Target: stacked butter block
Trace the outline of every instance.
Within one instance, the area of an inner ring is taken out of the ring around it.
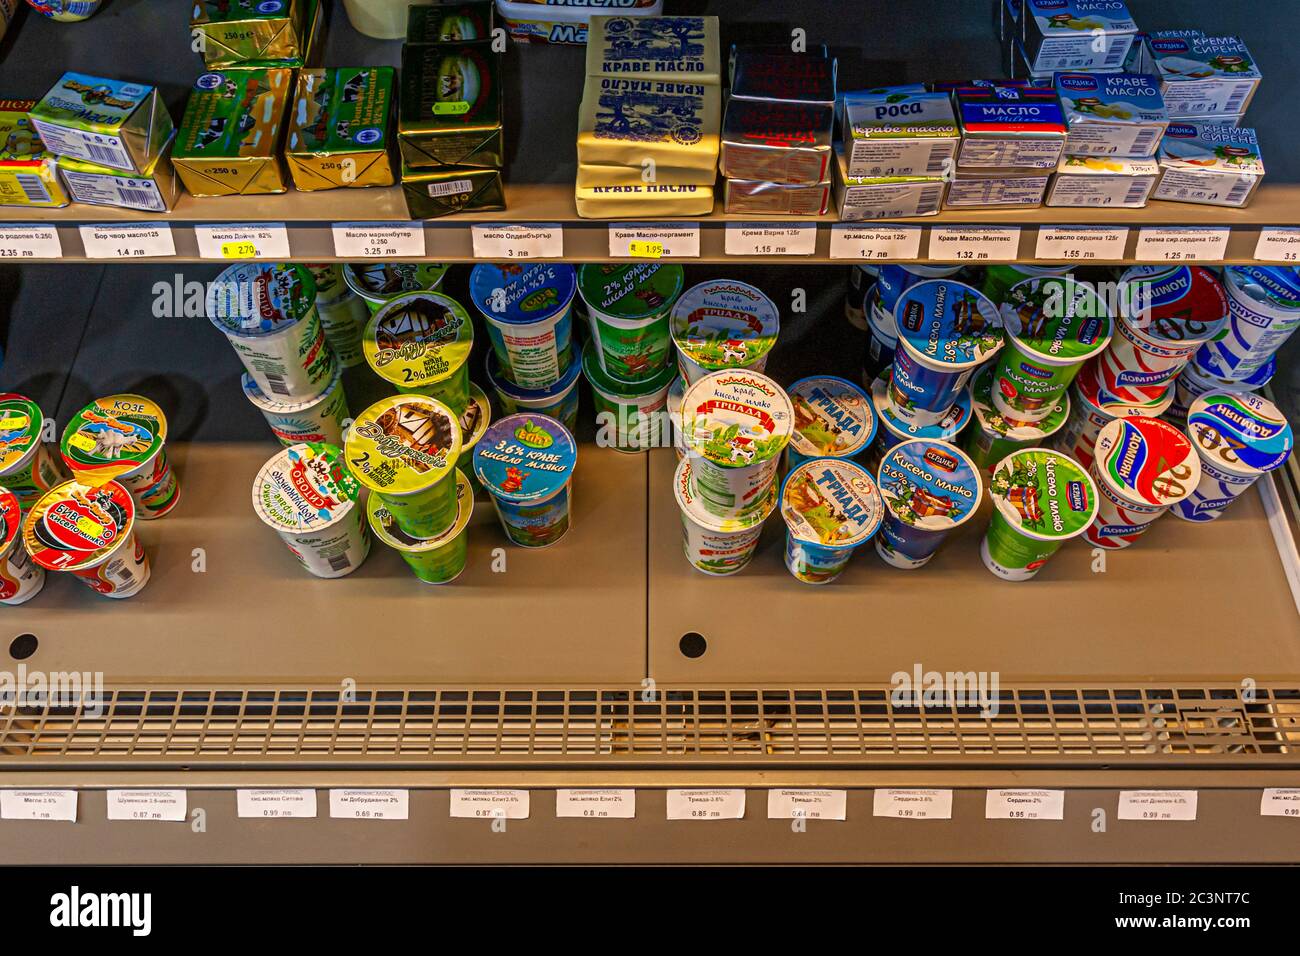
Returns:
[[[1056,171],[1064,153],[1067,130],[1059,99],[1054,89],[1029,85],[993,84],[957,86],[952,94],[961,136],[955,171],[945,201],[946,207],[956,208],[1036,206],[1042,204],[1050,178]]]
[[[705,215],[712,211],[718,158],[721,103],[718,22],[716,17],[591,17],[588,39],[586,77],[579,121],[577,148],[579,164],[575,192],[577,214],[587,218],[613,218]]]

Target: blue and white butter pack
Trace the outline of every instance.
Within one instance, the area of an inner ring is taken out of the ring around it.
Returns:
[[[1151,71],[1159,77],[1170,119],[1195,119],[1203,117],[1239,116],[1245,112],[1263,77],[1244,43],[1237,37],[1181,36],[1152,36],[1148,43],[1152,60]]]
[[[1024,0],[1023,27],[1024,50],[1031,75],[1040,75],[1069,70],[1117,71],[1122,67],[1139,29],[1122,0]]]
[[[1109,74],[1078,72],[1056,73],[1055,85],[1067,123],[1066,156],[1088,155],[1138,159],[1150,158],[1155,154],[1169,122],[1158,80],[1154,75],[1125,73]]]

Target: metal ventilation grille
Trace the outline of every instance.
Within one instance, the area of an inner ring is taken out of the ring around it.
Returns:
[[[1000,689],[995,713],[984,714],[980,707],[939,700],[908,706],[891,701],[890,689],[668,689],[651,698],[641,689],[389,689],[357,692],[351,700],[335,689],[105,690],[98,708],[16,707],[0,698],[0,765],[29,768],[34,761],[60,766],[76,763],[202,763],[412,765],[554,761],[792,763],[821,758],[845,762],[900,763],[971,758],[1027,764],[1098,756],[1151,763],[1235,760],[1300,763],[1300,689],[1260,688],[1249,700],[1238,688]]]

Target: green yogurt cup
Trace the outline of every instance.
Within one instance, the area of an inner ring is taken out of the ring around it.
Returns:
[[[371,314],[375,313],[389,301],[398,296],[412,292],[437,290],[444,278],[449,266],[436,263],[354,263],[345,265],[343,273],[347,287],[364,301]]]
[[[655,447],[665,447],[672,441],[672,425],[667,412],[668,392],[678,374],[675,365],[665,365],[654,378],[638,384],[630,384],[617,381],[604,372],[599,365],[599,348],[593,338],[583,350],[583,371],[591,387],[596,410],[597,444],[601,447],[612,447],[620,451],[637,453]]]
[[[994,406],[991,394],[994,380],[994,368],[987,365],[974,376],[971,387],[972,423],[963,436],[963,447],[978,469],[986,475],[1004,458],[1022,448],[1046,445],[1064,426],[1070,414],[1070,399],[1068,392],[1062,395],[1046,419],[1039,422],[1022,422],[1004,415]]]
[[[657,379],[661,370],[671,362],[673,347],[670,332],[669,315],[684,286],[684,274],[681,265],[650,263],[606,263],[582,265],[577,271],[578,293],[584,305],[592,340],[596,343],[595,364],[608,378],[627,383],[641,383]]]
[[[474,508],[474,492],[465,473],[458,468],[455,473],[455,485],[457,512],[453,525],[440,536],[430,539],[419,539],[407,535],[397,523],[379,495],[371,495],[367,504],[367,515],[370,527],[379,540],[398,552],[420,581],[430,584],[445,584],[451,582],[461,574],[467,562],[468,537],[466,529]]]
[[[446,404],[460,417],[470,403],[468,361],[473,345],[473,323],[466,309],[453,299],[439,292],[417,292],[395,297],[372,315],[364,330],[362,345],[366,360],[376,374],[402,393],[425,395]]]
[[[463,463],[472,463],[474,446],[486,431],[492,420],[492,409],[488,397],[478,385],[470,383],[470,401],[465,413],[461,415],[459,421],[462,432],[462,447],[460,458]],[[462,469],[473,493],[477,493],[482,487],[471,465],[468,470]]]

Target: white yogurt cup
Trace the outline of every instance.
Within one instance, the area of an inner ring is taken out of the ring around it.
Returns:
[[[669,389],[666,401],[666,407],[671,422],[673,445],[678,462],[684,459],[687,453],[687,448],[681,424],[681,410],[686,388],[685,380],[678,374],[674,379]]]
[[[241,387],[247,399],[262,412],[277,439],[286,447],[299,443],[324,442],[342,447],[343,421],[350,417],[340,371],[336,371],[335,376],[322,394],[316,398],[291,403],[277,402],[270,399],[258,388],[257,384],[247,372],[241,376]]]
[[[694,490],[690,460],[682,460],[678,465],[674,478],[674,491],[681,518],[684,552],[695,570],[714,576],[725,576],[737,573],[750,562],[756,550],[764,522],[775,508],[778,500],[778,487],[772,484],[762,505],[741,518],[720,518],[706,509]]]
[[[1227,291],[1230,318],[1227,329],[1199,350],[1196,357],[1203,366],[1215,364],[1235,380],[1247,379],[1257,372],[1300,327],[1300,271],[1293,267],[1233,266],[1224,269],[1224,284]]]
[[[317,283],[316,303],[326,339],[335,354],[339,364],[346,368],[364,364],[365,358],[362,346],[362,336],[371,313],[367,303],[352,291],[345,280],[342,266],[338,264],[308,264],[308,269],[312,271]]]

